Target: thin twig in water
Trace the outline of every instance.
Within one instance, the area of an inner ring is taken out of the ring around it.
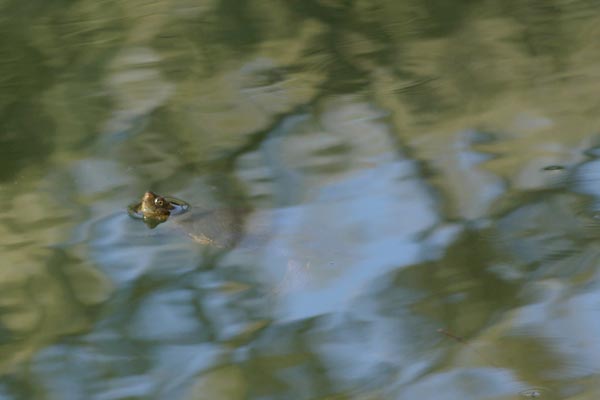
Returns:
[[[442,328],[438,328],[437,332],[446,336],[456,341],[465,346],[469,346],[482,360],[491,365],[498,368],[500,367],[497,364],[490,360],[479,351],[471,346],[469,344],[465,339],[459,336],[455,335],[447,330]]]

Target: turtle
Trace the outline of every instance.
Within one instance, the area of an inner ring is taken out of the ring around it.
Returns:
[[[187,235],[195,241],[201,244],[223,249],[233,248],[244,234],[244,217],[248,212],[240,209],[222,208],[213,210],[201,208],[193,208],[186,202],[173,197],[159,195],[151,191],[146,191],[139,202],[129,206],[129,214],[135,218],[142,219],[151,230],[168,220],[173,220],[177,226],[184,230]]]

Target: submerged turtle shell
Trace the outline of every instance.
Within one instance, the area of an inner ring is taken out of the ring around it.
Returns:
[[[174,222],[179,226],[195,241],[201,244],[215,246],[221,248],[229,248],[234,246],[240,240],[244,233],[243,213],[228,209],[220,209],[207,211],[193,210],[191,212],[174,218]]]

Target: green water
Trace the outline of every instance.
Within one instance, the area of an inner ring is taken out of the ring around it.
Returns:
[[[0,0],[0,333],[0,399],[186,399],[370,399],[503,400],[525,398],[595,400],[600,394],[600,135],[600,49],[600,2],[588,0],[503,1],[291,0],[28,1]],[[127,208],[148,190],[182,199],[193,207],[248,210],[239,243],[233,249],[214,251],[191,240],[198,227],[188,230],[170,221],[151,229],[127,215]]]

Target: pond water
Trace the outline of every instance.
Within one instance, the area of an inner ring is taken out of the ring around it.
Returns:
[[[377,0],[235,0],[77,1],[0,1],[0,202],[0,399],[185,399],[371,399],[502,400],[526,398],[591,400],[600,398],[600,32],[600,3],[590,0],[455,1]],[[170,220],[151,229],[126,212],[148,190],[183,200],[194,209],[246,209],[236,246],[218,250],[195,242],[187,231]]]

